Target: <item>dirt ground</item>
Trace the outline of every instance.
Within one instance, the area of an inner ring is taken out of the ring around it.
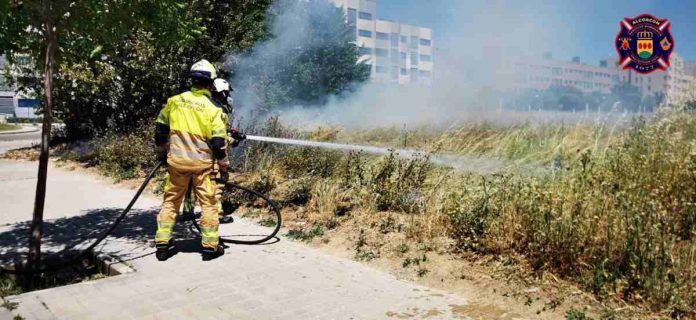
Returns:
[[[385,233],[364,227],[356,220],[346,220],[335,229],[326,231],[323,236],[312,239],[309,244],[332,255],[356,260],[392,274],[400,279],[411,281],[430,287],[450,291],[472,299],[470,305],[460,307],[461,314],[478,319],[555,319],[564,318],[567,310],[572,307],[583,312],[588,316],[596,314],[602,306],[581,291],[570,284],[547,274],[536,276],[524,270],[519,261],[505,261],[484,256],[447,253],[449,245],[444,238],[436,240],[432,243],[418,243],[407,239],[403,233]],[[286,227],[293,223],[288,221]]]

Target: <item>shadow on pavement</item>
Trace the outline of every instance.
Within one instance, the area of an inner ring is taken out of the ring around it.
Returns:
[[[116,208],[88,210],[83,215],[44,221],[44,228],[42,246],[43,257],[47,263],[55,259],[62,260],[74,256],[89,245],[112,225],[123,209]],[[133,209],[109,236],[96,248],[99,249],[103,243],[115,240],[124,240],[130,242],[138,242],[145,246],[149,246],[156,230],[156,218],[157,210],[141,210]],[[12,264],[26,259],[30,221],[17,223],[0,226],[0,264]],[[187,223],[178,222],[175,228],[175,238],[193,238],[198,237],[189,230]]]

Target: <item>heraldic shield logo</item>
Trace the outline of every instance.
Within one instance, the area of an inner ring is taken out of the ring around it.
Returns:
[[[620,24],[620,31],[616,37],[615,44],[619,57],[619,63],[622,69],[633,69],[637,72],[646,74],[659,69],[664,70],[670,66],[669,58],[674,48],[674,40],[670,32],[670,22],[666,19],[660,19],[648,14],[643,14],[633,18],[624,18]]]

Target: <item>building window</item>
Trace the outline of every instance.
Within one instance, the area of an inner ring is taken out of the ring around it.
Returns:
[[[364,37],[371,38],[372,36],[372,32],[368,30],[360,29],[358,31],[359,36]]]
[[[377,48],[375,50],[375,55],[379,57],[387,57],[389,54],[389,50],[385,49]]]
[[[389,62],[388,60],[381,57],[377,57],[375,60],[375,64],[376,66],[385,67],[389,66]]]
[[[382,40],[389,40],[389,34],[381,32],[376,32],[376,38]]]
[[[359,18],[365,20],[372,20],[372,14],[367,12],[364,12],[360,11],[359,14]]]
[[[405,76],[408,75],[408,69],[404,68],[400,68],[400,74]]]
[[[393,66],[391,69],[390,75],[392,79],[398,79],[399,73],[399,67],[397,66]]]
[[[400,52],[400,59],[402,60],[406,60],[407,58],[407,53],[405,52]]]
[[[430,46],[431,44],[431,40],[427,39],[420,39],[420,45],[425,46]]]
[[[394,47],[398,47],[399,43],[399,34],[397,33],[391,33],[391,39],[390,37],[391,42],[391,46]]]
[[[430,62],[431,60],[431,56],[429,55],[420,55],[420,60],[426,62]]]
[[[362,55],[372,55],[372,49],[370,48],[364,47],[360,47],[359,50],[359,54]]]
[[[380,66],[376,66],[376,73],[386,73],[388,68],[386,67]]]
[[[408,39],[408,37],[406,36],[402,36],[401,35],[400,40],[402,43],[407,43]]]
[[[410,77],[411,82],[417,82],[418,80],[418,69],[416,68],[411,68]]]
[[[416,49],[418,48],[418,44],[419,40],[417,36],[411,36],[410,39],[410,48],[412,49]]]
[[[348,8],[347,13],[347,21],[349,25],[356,25],[357,21],[357,13],[356,9],[350,8]]]
[[[412,53],[410,54],[411,64],[413,66],[418,65],[418,54],[416,53]]]
[[[398,64],[399,58],[399,53],[398,49],[394,48],[392,48],[390,54],[391,60],[393,64]]]

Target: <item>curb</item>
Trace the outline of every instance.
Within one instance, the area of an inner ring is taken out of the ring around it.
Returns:
[[[40,128],[37,127],[33,128],[29,128],[27,129],[26,127],[21,129],[8,131],[0,131],[0,135],[11,135],[16,134],[31,133],[40,131]]]
[[[97,261],[100,271],[108,276],[115,276],[133,272],[136,271],[132,267],[116,258],[110,255],[104,253],[100,253],[95,256]]]

